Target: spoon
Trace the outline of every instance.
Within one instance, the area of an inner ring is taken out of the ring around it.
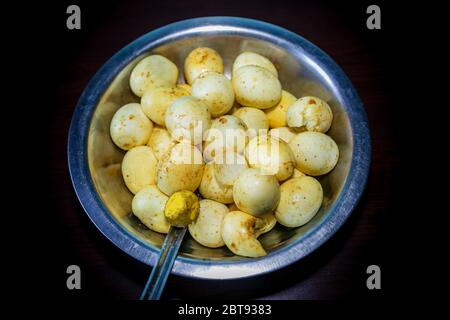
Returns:
[[[163,243],[157,264],[154,267],[150,275],[140,298],[142,300],[159,300],[163,291],[169,275],[170,274],[179,249],[187,229],[188,228],[180,228],[171,226],[167,235]]]
[[[140,300],[159,300],[161,296],[168,278],[170,274],[188,225],[197,218],[199,211],[199,202],[197,197],[193,192],[186,190],[182,190],[171,195],[165,205],[164,214],[166,218],[171,225],[168,233],[163,243],[158,260],[152,271],[141,295]]]

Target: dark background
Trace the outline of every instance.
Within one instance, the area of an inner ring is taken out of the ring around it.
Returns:
[[[293,31],[311,41],[330,55],[349,76],[361,97],[367,111],[372,137],[372,164],[366,190],[358,206],[343,227],[323,246],[304,259],[286,268],[268,275],[237,281],[215,281],[193,280],[175,276],[170,277],[163,298],[168,299],[237,299],[242,298],[287,299],[381,298],[393,294],[397,282],[396,273],[401,254],[392,230],[399,212],[396,193],[400,182],[400,133],[397,89],[402,70],[400,50],[405,39],[400,36],[399,10],[382,1],[364,1],[344,4],[314,1],[173,1],[107,1],[92,2],[75,0],[41,5],[32,13],[37,20],[35,36],[27,40],[32,46],[33,60],[29,68],[44,75],[36,83],[35,107],[40,109],[31,121],[41,130],[28,137],[29,147],[34,150],[39,178],[46,183],[36,188],[36,198],[21,200],[33,201],[36,209],[29,215],[35,224],[29,258],[39,275],[36,280],[48,298],[96,298],[137,299],[152,269],[133,259],[109,242],[91,222],[81,207],[72,188],[67,165],[67,134],[73,110],[82,91],[89,80],[103,63],[118,50],[141,35],[169,23],[192,17],[220,15],[239,16],[263,20]],[[82,289],[69,291],[66,287],[66,267],[72,264],[80,265],[82,272]],[[366,287],[366,267],[372,264],[380,265],[382,273],[382,289],[369,291]],[[366,26],[366,7],[371,4],[379,4],[382,14],[382,30],[368,30]],[[66,7],[71,4],[78,4],[81,8],[81,30],[66,30]],[[44,150],[34,142],[40,137],[49,143]]]

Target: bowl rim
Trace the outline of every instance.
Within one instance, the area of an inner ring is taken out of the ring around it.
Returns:
[[[136,237],[116,220],[103,203],[96,190],[90,173],[87,156],[88,133],[92,117],[100,98],[117,74],[130,62],[143,53],[170,40],[206,30],[213,30],[229,32],[244,32],[260,39],[274,42],[278,45],[286,48],[290,46],[300,47],[313,63],[326,72],[331,81],[339,88],[338,93],[350,121],[353,143],[351,165],[342,190],[323,221],[307,232],[299,239],[263,257],[233,261],[202,260],[178,256],[171,271],[177,275],[195,278],[214,279],[235,279],[259,275],[277,270],[301,259],[319,247],[333,235],[347,219],[361,197],[368,177],[371,159],[371,141],[366,112],[360,99],[351,82],[344,72],[326,53],[304,38],[284,28],[262,21],[239,17],[211,16],[184,20],[172,23],[145,34],[118,51],[99,69],[89,82],[80,97],[74,112],[69,130],[67,147],[69,171],[75,192],[86,214],[101,232],[118,247],[136,259],[151,266],[155,265],[159,253],[159,249]]]

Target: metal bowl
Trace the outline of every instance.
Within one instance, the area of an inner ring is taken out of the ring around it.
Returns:
[[[139,38],[118,52],[102,66],[89,83],[81,96],[73,116],[69,134],[68,155],[71,178],[78,197],[88,216],[104,235],[125,252],[148,265],[155,264],[164,235],[151,231],[141,224],[131,213],[132,194],[127,190],[122,179],[120,166],[124,153],[114,145],[109,134],[110,122],[115,111],[125,103],[140,101],[129,89],[129,76],[132,69],[140,59],[151,53],[158,53],[172,60],[182,71],[184,58],[194,47],[205,46],[216,49],[223,58],[228,76],[234,59],[241,51],[248,50],[262,54],[272,60],[278,69],[283,88],[297,96],[312,95],[320,97],[329,103],[334,113],[333,125],[328,133],[338,144],[340,151],[340,161],[332,172],[319,178],[324,190],[324,202],[318,214],[307,224],[298,228],[285,228],[280,225],[259,238],[269,254],[265,257],[253,259],[235,256],[227,248],[211,249],[202,246],[187,235],[172,269],[174,273],[182,276],[215,279],[240,278],[273,271],[299,260],[317,248],[328,239],[346,220],[362,194],[368,174],[370,159],[370,138],[366,114],[356,91],[343,71],[320,49],[300,36],[277,26],[254,20],[229,17],[208,17],[181,21],[155,30]]]

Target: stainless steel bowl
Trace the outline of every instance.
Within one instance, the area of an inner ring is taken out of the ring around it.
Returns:
[[[125,186],[121,176],[120,165],[125,152],[118,149],[110,139],[109,130],[110,121],[115,111],[124,104],[140,100],[132,94],[129,85],[129,76],[132,69],[140,59],[151,53],[161,54],[172,60],[182,71],[184,58],[194,47],[205,46],[216,49],[223,57],[228,75],[234,58],[242,51],[247,50],[260,53],[271,59],[278,69],[283,88],[297,96],[312,95],[320,97],[329,103],[334,113],[334,120],[329,134],[338,144],[340,151],[340,159],[337,166],[331,173],[319,178],[324,190],[324,202],[318,214],[307,225],[297,228],[286,228],[279,225],[272,231],[259,238],[269,253],[266,257],[252,259],[236,256],[225,248],[211,249],[201,246],[188,236],[185,240],[173,268],[175,274],[190,277],[224,279],[239,278],[274,271],[302,258],[321,245],[344,223],[362,194],[368,174],[370,159],[370,138],[365,111],[352,84],[342,70],[322,51],[304,38],[282,28],[266,23],[248,19],[228,17],[208,17],[181,21],[155,30],[139,38],[121,50],[105,63],[92,79],[81,96],[73,116],[69,136],[68,149],[69,167],[74,188],[85,211],[100,231],[116,245],[135,258],[149,265],[155,264],[164,236],[146,228],[130,213],[132,196]]]

